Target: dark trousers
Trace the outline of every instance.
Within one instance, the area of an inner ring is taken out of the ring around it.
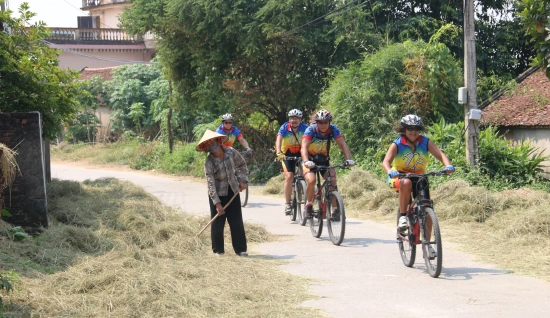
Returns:
[[[240,193],[225,210],[225,214],[218,217],[211,225],[211,233],[212,249],[214,253],[224,253],[224,230],[226,219],[229,225],[233,248],[236,254],[247,251],[247,244],[243,221],[240,198]],[[229,187],[227,196],[220,196],[222,208],[230,201],[234,194],[231,188]],[[215,206],[209,196],[209,200],[211,215],[213,218],[217,213]]]

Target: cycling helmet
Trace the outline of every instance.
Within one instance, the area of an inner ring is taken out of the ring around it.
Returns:
[[[221,118],[222,122],[228,120],[233,120],[233,116],[231,114],[227,113],[221,116]]]
[[[290,112],[289,110],[288,117],[293,117],[293,116],[302,118],[303,115],[301,111],[297,109],[292,109]]]
[[[332,119],[332,115],[329,111],[325,110],[321,110],[315,114],[314,119],[316,121],[322,120],[326,120],[331,121]]]
[[[423,123],[421,118],[419,116],[411,114],[410,114],[403,117],[400,122],[400,125],[404,127],[414,126],[423,127]]]

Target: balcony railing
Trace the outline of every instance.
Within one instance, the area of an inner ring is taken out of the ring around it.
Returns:
[[[130,1],[122,0],[82,0],[82,8],[93,7],[110,4],[123,3],[128,2]]]
[[[121,29],[117,29],[95,28],[91,29],[75,28],[50,28],[50,36],[45,39],[45,40],[53,43],[62,44],[132,44],[143,43],[143,36],[130,36]]]

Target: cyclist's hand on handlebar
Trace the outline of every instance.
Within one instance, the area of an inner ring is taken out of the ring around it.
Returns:
[[[390,178],[394,178],[398,176],[399,175],[399,171],[394,170],[390,170],[388,173],[388,175]]]
[[[345,162],[345,165],[348,166],[355,166],[355,161],[351,159],[347,159]]]
[[[315,167],[315,163],[312,161],[307,161],[303,164],[308,168],[310,169],[314,167]]]
[[[283,152],[279,152],[278,154],[277,152],[277,158],[280,160],[285,160],[286,157],[284,153]]]
[[[254,151],[249,147],[246,149],[246,153],[250,153]]]
[[[455,170],[454,166],[452,165],[448,165],[445,167],[445,171],[446,170],[448,174],[452,174]]]

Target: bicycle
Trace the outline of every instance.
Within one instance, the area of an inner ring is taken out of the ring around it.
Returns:
[[[307,220],[308,219],[303,218],[302,209],[305,208],[306,200],[305,191],[306,187],[305,178],[302,176],[301,159],[300,157],[285,157],[284,160],[295,160],[295,171],[292,186],[291,203],[292,211],[289,216],[291,221],[296,221],[297,215],[299,218],[299,223],[304,226]]]
[[[331,240],[334,245],[340,245],[344,239],[346,219],[342,195],[337,191],[337,185],[332,185],[332,178],[330,173],[327,173],[327,177],[321,185],[321,170],[340,169],[338,168],[347,169],[349,168],[344,164],[332,166],[316,166],[309,171],[317,173],[316,174],[317,185],[315,187],[315,198],[313,202],[313,213],[309,221],[311,234],[318,239],[322,233],[323,223],[323,219],[327,219],[327,229]],[[336,203],[339,213],[339,217],[332,217],[332,203],[333,197],[336,201]],[[332,186],[333,190],[329,190]]]
[[[433,208],[433,201],[429,197],[427,178],[433,176],[447,175],[447,170],[442,170],[423,174],[399,173],[398,178],[419,178],[416,184],[417,190],[417,194],[415,199],[410,202],[407,208],[407,229],[403,230],[397,229],[397,240],[402,260],[405,266],[412,267],[415,261],[416,253],[416,245],[422,244],[423,255],[427,269],[431,277],[436,278],[440,275],[442,267],[442,244],[438,220]],[[432,228],[427,228],[427,215],[432,219]],[[435,256],[431,257],[429,251],[430,245],[435,251]],[[401,215],[399,207],[397,213],[397,223]],[[427,239],[429,233],[433,234],[431,240]]]
[[[248,182],[246,188],[244,191],[244,198],[241,202],[241,207],[245,207],[247,203],[248,200],[249,190]],[[245,155],[250,153],[252,151],[245,150],[247,151],[240,152],[240,154],[244,156]]]

